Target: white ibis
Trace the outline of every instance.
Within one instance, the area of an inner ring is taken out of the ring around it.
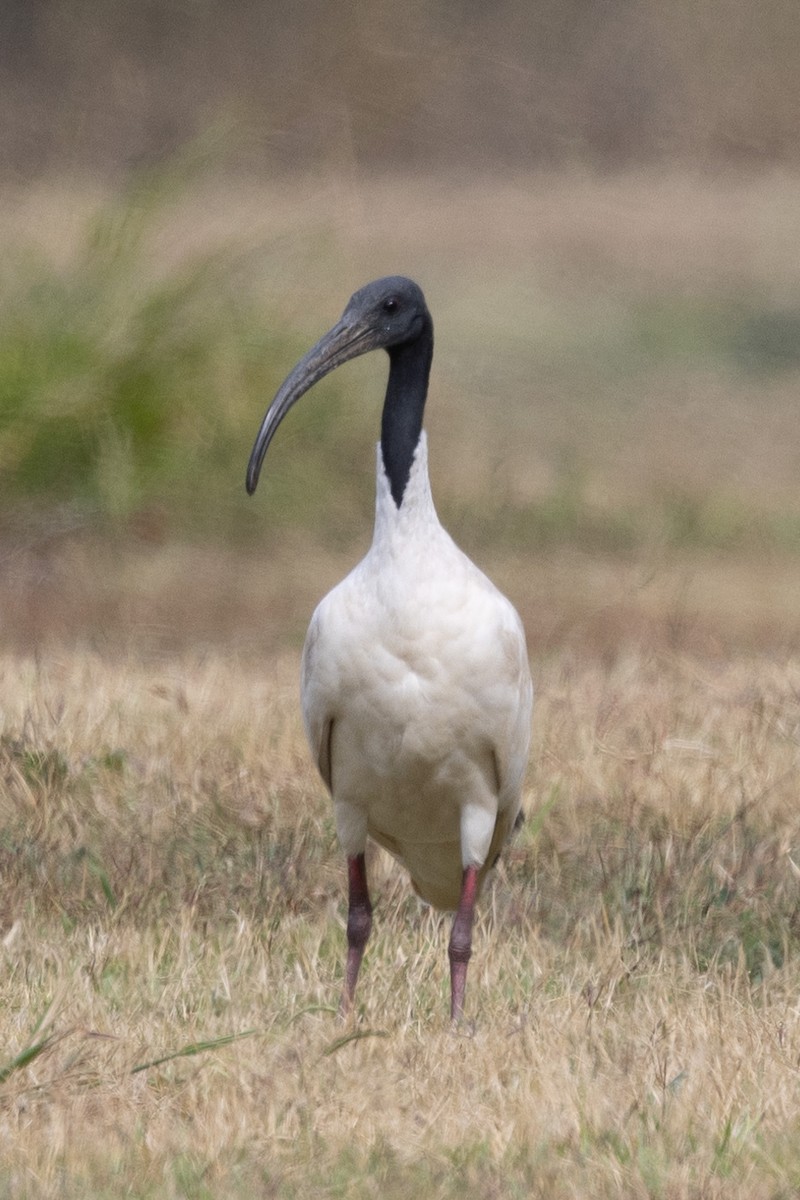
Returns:
[[[419,897],[439,909],[456,911],[449,944],[452,1020],[462,1015],[475,903],[482,885],[520,814],[521,789],[529,751],[532,688],[524,631],[514,607],[457,547],[439,522],[431,497],[423,416],[433,352],[433,324],[422,291],[411,279],[389,276],[366,285],[352,296],[340,321],[300,360],[281,386],[264,417],[249,460],[246,489],[253,494],[267,448],[289,408],[322,377],[346,361],[379,347],[388,351],[390,366],[378,447],[376,513],[372,545],[360,564],[320,602],[313,616],[303,651],[301,693],[305,730],[320,773],[332,796],[338,837],[348,862],[349,896],[343,1014],[351,1010],[361,961],[373,921],[364,860],[368,835],[404,864]]]

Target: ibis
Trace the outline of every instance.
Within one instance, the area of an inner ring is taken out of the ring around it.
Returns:
[[[290,372],[266,412],[251,453],[246,480],[247,492],[254,493],[267,449],[288,410],[317,382],[342,363],[380,347],[389,354],[389,371],[378,444],[375,519],[371,546],[362,561],[319,604],[311,620],[302,656],[301,699],[305,728],[315,762],[333,800],[336,831],[348,865],[347,953],[341,1011],[351,1012],[361,961],[373,922],[364,851],[369,836],[404,865],[420,898],[438,909],[455,912],[449,943],[452,1021],[462,1017],[475,905],[485,879],[520,816],[522,783],[529,752],[532,688],[524,630],[513,605],[456,545],[439,522],[431,494],[423,418],[433,353],[433,322],[420,287],[408,278],[393,275],[368,284],[353,294],[342,316]]]

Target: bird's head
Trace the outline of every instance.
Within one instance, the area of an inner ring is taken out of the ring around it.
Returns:
[[[400,276],[390,276],[372,282],[355,292],[346,306],[340,324],[349,325],[362,331],[370,343],[365,349],[383,348],[390,352],[392,348],[414,341],[419,337],[430,317],[422,290],[413,280]]]
[[[267,411],[255,441],[248,465],[246,484],[248,493],[254,493],[266,452],[280,422],[295,402],[317,382],[341,364],[375,349],[384,348],[391,355],[416,341],[426,329],[431,330],[431,320],[422,291],[414,281],[402,276],[389,276],[369,283],[354,293],[336,325],[317,342],[292,370],[279,389]]]

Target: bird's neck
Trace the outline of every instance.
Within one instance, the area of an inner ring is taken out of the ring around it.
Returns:
[[[381,423],[381,450],[384,467],[394,501],[399,510],[402,503],[416,448],[420,437],[433,352],[433,331],[431,322],[427,322],[420,336],[411,343],[389,349],[390,370]]]
[[[390,481],[383,464],[382,445],[377,445],[375,523],[373,533],[371,553],[378,556],[379,563],[385,562],[387,554],[396,565],[405,560],[410,548],[413,562],[420,547],[430,547],[437,536],[446,536],[439,521],[431,493],[428,469],[427,440],[424,429],[420,435],[415,452],[408,481],[403,496],[402,504],[398,506],[392,494]]]

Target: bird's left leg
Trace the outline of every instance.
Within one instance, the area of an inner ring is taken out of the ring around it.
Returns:
[[[478,866],[467,866],[463,872],[460,897],[452,928],[448,951],[450,963],[451,981],[451,1020],[455,1022],[459,1021],[463,1013],[467,968],[471,954],[471,939],[475,905],[477,894],[479,870]]]
[[[341,1016],[347,1016],[352,1008],[357,979],[365,947],[370,934],[372,922],[372,908],[368,890],[365,857],[364,852],[348,857],[348,906],[347,937],[348,947],[344,987],[340,1007]]]
[[[481,866],[487,859],[497,819],[497,799],[493,792],[482,786],[479,777],[473,780],[472,797],[461,806],[460,831],[463,870],[460,897],[452,928],[449,946],[449,954],[451,973],[451,1021],[456,1022],[462,1017],[468,963],[471,955],[472,930],[475,906],[478,893]]]

